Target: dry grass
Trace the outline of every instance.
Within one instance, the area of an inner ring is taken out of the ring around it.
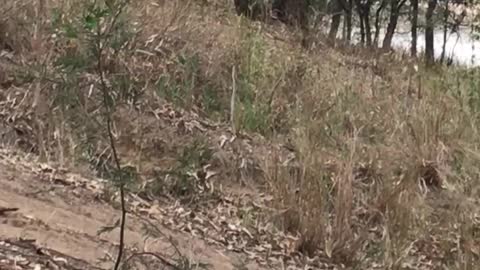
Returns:
[[[220,0],[201,5],[194,1],[134,1],[129,10],[130,21],[135,32],[129,43],[128,51],[112,61],[112,81],[123,71],[133,78],[129,89],[141,89],[140,103],[127,102],[127,117],[119,117],[118,121],[132,121],[118,127],[119,134],[131,134],[136,120],[159,108],[167,100],[203,116],[222,121],[229,119],[228,112],[232,82],[232,67],[236,67],[239,90],[237,118],[241,131],[258,132],[275,141],[284,142],[288,138],[294,146],[293,160],[285,161],[278,157],[264,157],[267,182],[274,196],[274,205],[282,213],[276,225],[290,233],[300,235],[297,250],[312,256],[322,254],[340,263],[361,265],[356,269],[369,269],[374,265],[382,269],[438,269],[442,266],[451,269],[474,269],[480,263],[479,200],[480,193],[479,166],[479,111],[480,99],[476,90],[479,83],[477,71],[454,70],[415,71],[411,68],[414,63],[387,55],[373,55],[357,50],[355,55],[339,52],[323,46],[308,52],[301,50],[294,34],[285,31],[279,25],[267,26],[242,20],[232,14],[230,5]],[[35,128],[22,130],[21,136],[30,136],[36,152],[53,160],[74,159],[82,139],[78,131],[95,136],[98,132],[94,125],[90,126],[78,115],[95,115],[97,103],[85,101],[88,90],[96,81],[88,70],[63,86],[73,88],[85,105],[74,109],[63,100],[58,104],[58,91],[47,91],[69,74],[56,74],[55,62],[60,56],[81,54],[85,49],[81,40],[54,39],[49,24],[52,8],[57,7],[65,12],[65,20],[73,19],[82,9],[75,1],[45,1],[43,9],[28,1],[4,1],[1,9],[0,36],[3,50],[13,50],[15,65],[9,64],[1,83],[10,97],[17,96],[23,103],[9,104],[6,97],[0,99],[4,110],[11,105],[16,111],[6,111],[1,120],[7,121],[13,115]],[[158,83],[168,78],[165,89],[180,89],[180,93],[167,91],[159,96]],[[24,70],[30,77],[18,77],[17,70]],[[125,136],[126,145],[137,145]],[[37,26],[37,17],[43,18],[43,25]],[[103,152],[100,142],[94,151]]]
[[[459,236],[465,232],[450,229],[469,224],[470,231],[479,224],[473,218],[479,214],[478,200],[468,194],[473,184],[478,189],[479,182],[473,178],[463,179],[467,175],[477,175],[478,158],[474,155],[478,129],[475,114],[463,101],[467,96],[455,96],[455,89],[449,87],[457,71],[441,71],[440,75],[425,71],[413,74],[392,69],[382,78],[375,75],[375,69],[356,68],[349,65],[343,66],[311,56],[303,83],[295,117],[300,120],[293,126],[297,175],[292,175],[289,166],[279,169],[279,162],[275,160],[270,173],[270,179],[279,207],[289,209],[285,213],[283,223],[291,230],[300,233],[303,237],[299,248],[313,253],[318,248],[325,251],[329,256],[342,262],[369,263],[369,259],[376,259],[387,268],[403,269],[414,261],[411,257],[420,256],[417,245],[419,241],[432,237],[443,243],[431,248],[438,252],[438,258],[429,257],[433,264],[446,265],[454,269],[465,267],[472,269],[478,261],[478,247],[462,246],[452,253],[450,249],[455,242],[451,235]],[[449,219],[438,222],[435,217],[448,213]],[[461,259],[464,253],[477,260],[467,261]],[[478,232],[473,234],[474,241],[478,241]],[[420,84],[409,82],[421,80]],[[463,220],[466,216],[470,217],[469,221]]]

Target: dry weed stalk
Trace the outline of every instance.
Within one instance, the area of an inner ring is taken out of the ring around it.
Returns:
[[[356,149],[356,141],[358,138],[358,131],[355,130],[350,142],[349,157],[341,167],[340,165],[340,172],[334,184],[336,192],[334,201],[334,210],[335,208],[332,237],[333,239],[332,252],[332,256],[341,255],[339,257],[348,258],[349,254],[353,254],[356,250],[352,250],[348,246],[350,241],[354,238],[352,230],[352,220],[354,204],[353,183]]]
[[[236,93],[237,89],[236,82],[237,78],[236,77],[236,70],[234,65],[232,68],[232,90],[230,108],[230,124],[231,122],[233,132],[236,133],[235,114]]]

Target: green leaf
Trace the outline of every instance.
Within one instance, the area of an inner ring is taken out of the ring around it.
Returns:
[[[72,71],[76,70],[80,70],[84,69],[89,66],[89,60],[86,55],[80,54],[81,53],[77,53],[75,54],[66,54],[59,56],[57,60],[55,61],[55,65]]]
[[[92,30],[97,28],[98,23],[98,19],[89,14],[89,15],[86,16],[84,20],[84,27],[89,30]]]
[[[51,23],[54,27],[58,26],[61,22],[62,16],[62,14],[60,10],[56,8],[55,7],[52,11],[52,16]]]
[[[72,24],[65,24],[64,26],[65,36],[68,38],[73,39],[78,37],[77,31],[78,32]]]
[[[181,55],[178,55],[177,59],[180,64],[185,65],[186,61],[186,59],[184,55],[180,54]]]

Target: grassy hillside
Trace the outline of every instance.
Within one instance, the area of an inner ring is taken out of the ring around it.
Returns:
[[[266,205],[251,215],[239,217],[244,227],[258,229],[261,224],[272,224],[271,230],[294,239],[292,246],[279,248],[289,256],[309,256],[315,260],[353,269],[475,269],[480,263],[480,121],[480,75],[477,70],[438,67],[427,70],[413,59],[353,47],[333,48],[326,45],[321,34],[317,35],[315,45],[309,52],[301,48],[299,33],[278,23],[263,24],[236,17],[230,1],[131,1],[123,14],[101,14],[98,9],[88,8],[82,1],[64,0],[45,1],[44,6],[24,0],[3,1],[1,8],[0,35],[3,48],[0,60],[0,124],[3,144],[21,148],[59,166],[81,168],[107,178],[111,175],[112,154],[104,121],[104,101],[100,89],[107,88],[111,94],[114,134],[122,164],[132,166],[139,174],[129,182],[129,192],[151,199],[165,198],[210,211],[205,201],[246,190],[267,195]],[[216,174],[206,188],[198,183],[200,170]],[[94,50],[99,43],[106,45],[101,53]],[[236,93],[232,118],[232,92]]]

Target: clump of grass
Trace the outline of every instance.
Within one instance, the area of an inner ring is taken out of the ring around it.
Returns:
[[[283,69],[289,64],[285,60],[281,60],[274,55],[275,52],[270,50],[267,42],[259,29],[247,23],[242,16],[237,27],[238,35],[238,45],[236,49],[234,58],[237,66],[238,73],[233,79],[237,81],[237,100],[239,107],[236,113],[237,124],[238,128],[243,129],[247,131],[260,133],[264,135],[271,135],[275,130],[275,123],[276,112],[273,110],[272,105],[274,96],[283,81],[284,74]]]
[[[179,54],[175,60],[175,67],[177,68],[173,74],[165,74],[158,80],[157,87],[157,94],[160,96],[165,98],[178,106],[187,107],[191,107],[194,89],[198,87],[199,67],[199,60],[197,55],[187,55]]]
[[[266,168],[268,178],[279,209],[286,209],[279,225],[286,230],[301,236],[297,249],[309,255],[324,252],[338,262],[360,263],[367,256],[389,268],[400,268],[404,263],[411,262],[417,239],[425,234],[449,240],[447,232],[432,231],[431,226],[451,227],[451,222],[437,223],[432,219],[440,210],[437,205],[432,205],[432,199],[452,203],[445,194],[465,194],[465,184],[479,186],[479,181],[465,180],[478,173],[476,168],[468,162],[479,163],[478,157],[464,162],[464,154],[477,140],[474,134],[478,133],[476,111],[469,100],[474,101],[470,88],[471,82],[463,81],[460,87],[453,71],[443,71],[445,84],[440,88],[436,75],[428,72],[417,75],[422,81],[414,91],[422,91],[422,96],[412,97],[407,89],[410,85],[401,82],[408,74],[390,74],[393,84],[381,94],[373,96],[370,88],[378,88],[380,84],[366,84],[363,78],[372,76],[356,69],[354,73],[346,69],[316,62],[307,62],[297,109],[293,115],[294,131],[290,133],[294,146],[297,166],[282,167],[282,161],[272,160]],[[458,224],[465,212],[452,212],[452,222]],[[349,79],[337,81],[333,77]]]
[[[208,194],[208,188],[206,174],[204,171],[204,167],[211,160],[213,152],[204,141],[197,139],[190,144],[185,146],[178,155],[176,165],[172,168],[168,170],[157,171],[155,179],[149,183],[145,190],[148,190],[148,193],[154,196],[173,196],[181,199],[184,203],[198,201],[202,194]]]

